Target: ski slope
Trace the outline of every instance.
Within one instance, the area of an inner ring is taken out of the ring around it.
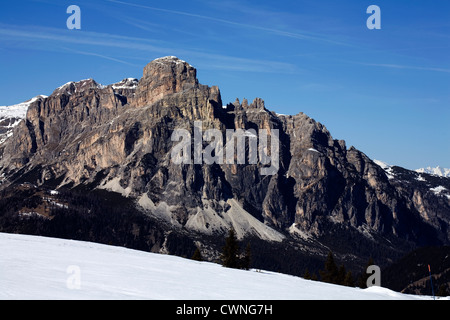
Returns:
[[[214,263],[195,261],[174,256],[151,253],[95,243],[34,236],[0,233],[0,299],[158,299],[183,300],[188,299],[201,300],[232,299],[236,300],[321,299],[431,299],[431,297],[407,295],[379,287],[374,287],[367,289],[352,288],[328,284],[283,274],[264,271],[259,272],[230,269]]]

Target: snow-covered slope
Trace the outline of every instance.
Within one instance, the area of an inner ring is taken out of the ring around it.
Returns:
[[[0,299],[183,299],[236,299],[240,300],[259,299],[267,300],[288,299],[431,299],[430,297],[405,295],[380,287],[373,287],[365,290],[328,284],[287,275],[264,271],[248,271],[225,268],[217,264],[190,260],[174,256],[164,255],[93,243],[33,236],[0,233]]]

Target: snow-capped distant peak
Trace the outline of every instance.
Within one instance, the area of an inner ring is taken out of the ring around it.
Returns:
[[[419,173],[425,173],[443,177],[450,177],[450,169],[448,168],[442,168],[439,166],[433,168],[431,167],[416,169],[415,171]]]

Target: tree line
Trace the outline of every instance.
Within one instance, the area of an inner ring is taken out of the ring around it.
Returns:
[[[329,283],[346,286],[353,287],[367,288],[367,280],[371,274],[366,274],[367,267],[374,264],[373,258],[369,258],[365,268],[359,274],[355,279],[351,271],[347,271],[344,265],[342,264],[338,267],[335,261],[332,251],[329,251],[327,258],[324,263],[323,269],[319,270],[320,280],[316,274],[310,274],[308,270],[305,271],[303,278],[313,280],[318,280]]]
[[[241,252],[239,243],[235,231],[231,228],[229,231],[224,243],[220,257],[221,264],[225,267],[249,270],[251,263],[251,252],[250,243],[247,243],[244,252]],[[192,257],[193,260],[202,261],[203,258],[199,249],[197,248],[194,253]]]
[[[320,281],[328,283],[353,287],[367,288],[367,280],[370,275],[366,273],[367,267],[374,264],[374,260],[370,258],[367,263],[365,268],[355,277],[350,270],[348,272],[342,263],[339,267],[336,263],[333,254],[330,250],[324,264],[322,269],[318,271],[319,275],[312,273],[311,274],[307,267],[302,277],[305,279]],[[232,228],[228,231],[220,257],[220,263],[225,267],[249,270],[251,266],[251,249],[249,241],[242,253],[239,242],[236,235],[236,233]],[[198,247],[191,258],[202,262],[203,258]]]

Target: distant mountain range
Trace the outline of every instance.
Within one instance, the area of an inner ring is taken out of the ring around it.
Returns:
[[[245,99],[223,104],[219,87],[200,84],[196,76],[196,69],[185,61],[170,56],[157,59],[146,65],[141,79],[127,78],[117,83],[105,86],[92,79],[66,83],[48,96],[39,96],[17,106],[0,108],[4,118],[0,122],[0,231],[37,234],[117,244],[149,251],[191,256],[197,247],[207,259],[213,261],[219,258],[224,236],[232,227],[241,242],[251,242],[254,266],[301,275],[307,267],[310,272],[317,271],[331,249],[338,262],[359,273],[371,256],[379,265],[386,265],[422,245],[450,245],[450,178],[405,169],[372,160],[354,147],[347,147],[345,141],[334,139],[325,126],[304,114],[280,115],[267,109],[263,100],[258,97],[251,103]]]
[[[421,173],[426,173],[435,175],[443,177],[450,177],[450,168],[442,168],[439,166],[433,168],[431,167],[417,169],[414,171]]]
[[[437,176],[444,177],[450,177],[450,169],[448,168],[443,168],[439,166],[433,167],[428,166],[430,167],[425,168],[415,169],[414,171],[418,172],[419,173],[425,173]],[[391,165],[383,161],[379,160],[374,160],[374,162],[378,164],[381,167],[389,172],[389,168],[393,167],[393,165]]]

